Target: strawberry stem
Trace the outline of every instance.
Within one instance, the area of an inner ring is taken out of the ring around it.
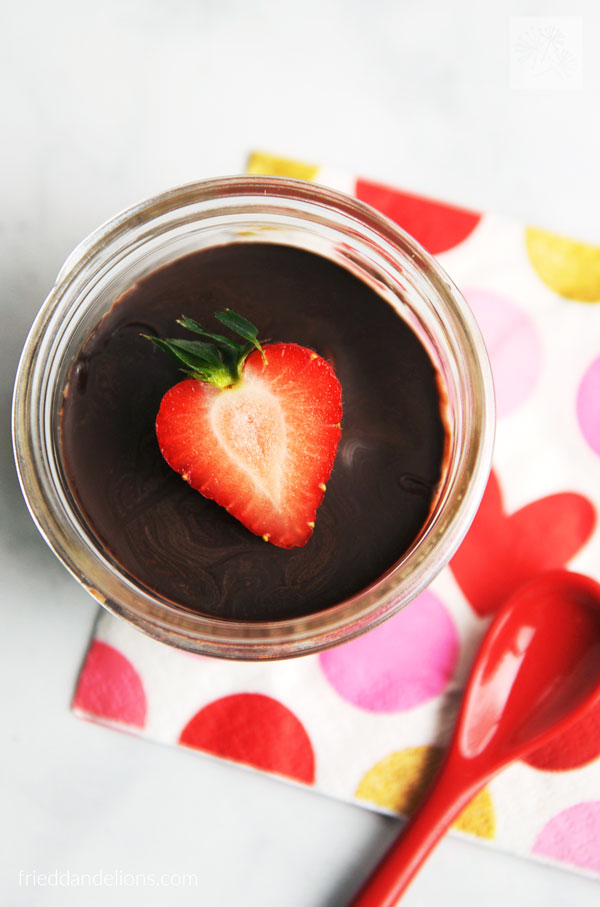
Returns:
[[[216,319],[246,342],[241,343],[223,335],[206,331],[200,323],[191,318],[184,316],[176,322],[188,330],[205,338],[203,341],[193,340],[164,339],[147,335],[141,335],[169,354],[183,367],[182,371],[199,381],[213,385],[222,389],[232,386],[240,381],[244,362],[249,354],[257,348],[266,364],[266,357],[258,337],[258,330],[251,322],[227,308],[225,312],[215,313]]]

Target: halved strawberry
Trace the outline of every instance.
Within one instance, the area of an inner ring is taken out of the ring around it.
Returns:
[[[314,529],[316,512],[323,499],[341,435],[341,387],[331,366],[313,351],[293,343],[259,344],[255,326],[229,310],[215,316],[247,342],[243,344],[205,331],[198,323],[184,317],[179,323],[214,342],[151,339],[185,365],[191,377],[174,386],[163,397],[155,425],[160,451],[169,465],[195,489],[222,506],[252,532],[279,547],[289,548],[306,544]]]

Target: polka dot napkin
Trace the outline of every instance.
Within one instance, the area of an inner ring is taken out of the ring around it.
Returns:
[[[479,321],[489,349],[497,391],[498,425],[494,469],[478,514],[458,554],[420,600],[369,634],[318,656],[270,664],[232,663],[186,654],[157,643],[105,612],[100,615],[77,685],[72,707],[78,715],[169,744],[189,747],[244,764],[377,810],[407,813],[415,806],[449,739],[466,676],[489,619],[510,592],[534,575],[562,565],[600,579],[600,533],[595,516],[600,500],[600,249],[489,215],[472,212],[319,167],[253,153],[249,172],[287,175],[321,182],[357,196],[393,218],[436,256],[461,289]],[[454,827],[507,850],[600,876],[600,705],[569,733],[498,775],[465,809]]]

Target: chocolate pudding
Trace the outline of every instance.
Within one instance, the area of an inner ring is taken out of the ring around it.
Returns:
[[[369,586],[398,560],[418,535],[428,515],[441,472],[446,442],[437,373],[415,332],[381,296],[342,267],[316,254],[281,245],[243,242],[216,247],[190,254],[152,272],[118,299],[85,344],[72,369],[62,415],[62,452],[70,488],[89,526],[121,569],[140,585],[184,608],[225,619],[266,621],[292,618],[329,608]],[[313,536],[304,547],[285,551],[253,535],[223,509],[188,486],[162,459],[153,428],[163,393],[184,377],[176,364],[140,334],[190,338],[175,322],[184,313],[216,331],[213,312],[231,308],[257,325],[261,339],[296,343],[312,348],[333,365],[343,391],[342,437]]]

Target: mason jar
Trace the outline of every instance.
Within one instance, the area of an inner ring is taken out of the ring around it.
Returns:
[[[246,660],[276,659],[316,652],[350,639],[380,624],[416,598],[451,559],[469,527],[484,492],[490,470],[494,431],[494,400],[490,367],[480,331],[465,301],[436,260],[395,223],[363,203],[333,190],[296,180],[247,176],[209,180],[179,187],[137,204],[107,222],[81,243],[67,259],[28,336],[17,373],[13,407],[13,441],[20,482],[30,513],[48,544],[70,572],[105,608],[162,642],[199,654]],[[83,346],[116,299],[146,275],[188,253],[227,243],[258,242],[283,244],[316,253],[350,271],[394,307],[422,341],[440,378],[447,439],[442,475],[426,521],[416,540],[377,581],[327,609],[286,620],[250,621],[221,619],[188,609],[150,590],[124,570],[100,541],[70,489],[61,447],[61,411],[71,369]]]

